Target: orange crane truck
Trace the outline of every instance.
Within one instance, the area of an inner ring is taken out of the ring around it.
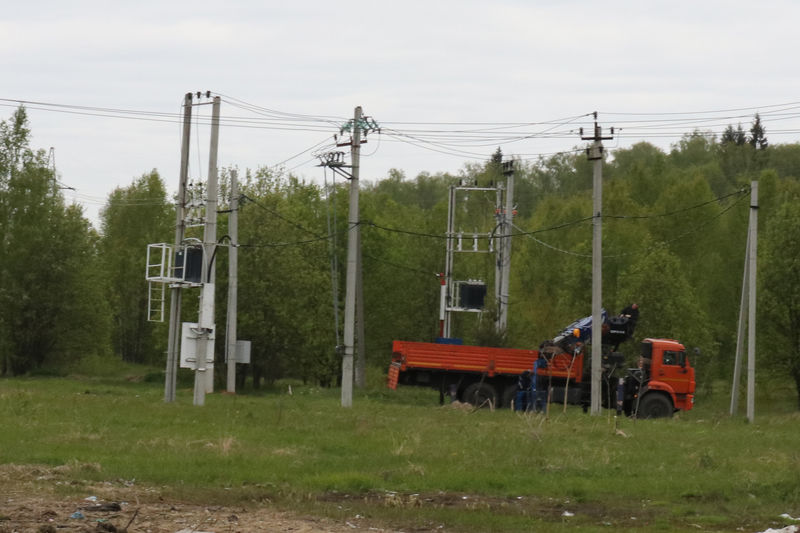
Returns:
[[[554,344],[537,350],[481,347],[477,346],[401,341],[393,341],[393,354],[388,376],[388,386],[395,390],[398,384],[424,386],[440,390],[440,403],[448,393],[454,398],[477,405],[510,406],[516,394],[518,376],[526,370],[533,372],[535,362],[541,354],[547,362],[546,366],[538,369],[539,382],[547,386],[550,402],[563,402],[565,395],[568,403],[583,405],[587,410],[590,396],[590,363],[588,355],[584,357],[584,346],[579,344],[569,352]],[[687,411],[693,408],[695,387],[695,373],[684,346],[676,340],[647,338],[642,343],[642,351],[636,368],[623,369],[624,359],[621,353],[610,352],[603,355],[602,367],[603,405],[611,408],[618,404],[618,396],[622,395],[621,409],[629,416],[633,415],[642,418],[671,417],[675,411]]]

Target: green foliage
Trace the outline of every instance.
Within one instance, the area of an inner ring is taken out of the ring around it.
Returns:
[[[765,130],[761,122],[760,116],[757,112],[756,114],[750,130],[750,137],[748,140],[749,144],[755,149],[760,150],[766,149],[768,145],[768,141],[765,134]]]
[[[793,144],[771,145],[766,152],[769,158],[767,167],[774,170],[781,177],[795,180],[800,179],[800,144],[795,143]]]
[[[761,278],[763,290],[762,303],[760,315],[763,319],[764,329],[769,332],[770,346],[766,353],[771,363],[784,370],[793,378],[797,391],[800,410],[800,203],[800,186],[795,182],[784,186],[782,202],[777,212],[771,217],[759,256],[762,265]]]
[[[715,161],[716,145],[713,138],[707,134],[696,130],[690,134],[686,134],[672,149],[670,155],[670,161],[676,168],[685,168],[702,166]]]
[[[608,170],[609,176],[612,180],[626,183],[630,186],[629,196],[634,203],[643,206],[653,206],[657,199],[652,191],[661,189],[670,177],[666,175],[667,165],[667,156],[659,149],[647,143],[641,142],[628,149],[619,150],[614,153],[614,161]],[[604,198],[605,203],[616,212],[620,212],[618,206]]]
[[[638,302],[641,312],[641,318],[636,328],[639,335],[645,334],[650,337],[673,338],[681,339],[688,344],[706,347],[710,345],[708,320],[685,274],[682,270],[680,261],[670,252],[662,248],[657,248],[633,262],[623,276],[626,281],[620,295],[620,302]]]
[[[270,383],[287,375],[330,386],[338,376],[330,286],[331,282],[324,200],[318,187],[301,182],[294,178],[276,175],[262,169],[248,177],[241,190],[247,199],[239,215],[239,237],[242,247],[239,257],[239,338],[252,340],[252,371],[255,386],[259,386],[262,379]]]
[[[732,125],[728,125],[722,136],[720,140],[721,144],[726,144],[731,143],[740,146],[744,145],[747,141],[746,135],[740,122],[735,130]]]
[[[544,198],[552,194],[567,197],[591,188],[592,180],[592,168],[583,155],[574,153],[562,153],[547,158],[543,158],[535,165],[523,170],[524,177],[517,181],[530,182],[537,198]]]
[[[108,322],[105,318],[104,300],[101,295],[102,279],[96,251],[97,237],[79,208],[66,205],[43,152],[33,152],[29,146],[29,132],[25,110],[21,107],[14,112],[10,124],[0,122],[0,247],[0,375],[15,375],[70,363],[86,354],[101,353],[107,349]]]
[[[361,218],[388,230],[365,225],[362,229],[364,296],[366,312],[367,347],[373,363],[383,366],[392,340],[396,338],[413,338],[432,341],[437,334],[439,295],[439,279],[435,275],[443,270],[445,243],[443,239],[396,233],[389,230],[397,228],[433,236],[443,235],[445,229],[438,222],[445,219],[447,210],[446,199],[450,178],[445,176],[434,178],[424,175],[413,181],[392,184],[386,188],[383,181],[363,187],[361,198]],[[416,200],[404,204],[399,202],[396,195]]]
[[[153,170],[132,182],[130,186],[116,189],[110,194],[106,205],[101,213],[102,239],[100,245],[106,282],[106,292],[114,326],[112,338],[114,351],[124,362],[151,364],[163,362],[166,348],[166,330],[163,324],[148,321],[148,284],[145,280],[146,245],[173,241],[174,212],[167,202],[164,184],[157,172]]]

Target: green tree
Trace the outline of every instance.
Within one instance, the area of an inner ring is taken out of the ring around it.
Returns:
[[[500,166],[502,164],[503,160],[503,155],[502,150],[499,146],[494,153],[492,155],[489,161],[489,163],[496,166]]]
[[[148,320],[148,284],[145,280],[146,245],[162,242],[172,242],[174,229],[174,212],[167,202],[165,187],[157,171],[154,170],[134,180],[130,186],[116,189],[109,195],[106,205],[101,212],[102,239],[100,244],[106,280],[107,300],[110,307],[114,326],[112,337],[114,351],[125,362],[154,364],[161,362],[165,351],[166,335],[164,327]]]
[[[779,370],[788,374],[794,382],[798,396],[798,409],[800,409],[800,186],[795,182],[785,188],[780,206],[769,222],[760,248],[759,259],[760,279],[763,290],[761,300],[760,314],[764,328],[768,332],[769,348],[766,352],[770,363]]]
[[[749,144],[755,149],[760,150],[765,150],[768,146],[768,142],[765,130],[761,122],[760,116],[757,112],[750,129],[750,136],[748,139]]]
[[[591,194],[586,192],[565,197],[552,194],[544,197],[531,217],[517,220],[518,236],[514,237],[512,255],[511,306],[509,314],[509,345],[524,347],[537,347],[542,340],[551,338],[576,317],[585,316],[591,305],[591,219]]]
[[[696,130],[690,134],[686,134],[677,144],[673,145],[670,155],[670,161],[675,167],[680,168],[700,167],[709,164],[716,164],[716,144],[713,137],[710,134]]]
[[[792,144],[771,145],[767,152],[769,156],[767,167],[773,169],[782,178],[800,179],[800,144],[794,143]]]
[[[326,385],[332,385],[340,373],[336,356],[330,286],[330,272],[324,201],[319,187],[261,169],[247,177],[242,189],[246,201],[239,214],[239,237],[241,244],[239,259],[239,337],[252,341],[251,355],[252,363],[247,370],[252,372],[254,386],[288,376]]]
[[[440,284],[436,274],[444,270],[446,217],[449,185],[455,180],[450,177],[421,175],[414,180],[403,183],[403,191],[395,187],[387,190],[383,182],[365,186],[361,197],[362,219],[377,224],[362,227],[363,268],[368,354],[381,359],[375,363],[383,364],[392,340],[400,338],[431,341],[438,335],[439,290]],[[395,229],[408,230],[420,235],[391,231]]]
[[[637,326],[637,333],[653,337],[677,338],[689,345],[703,348],[704,352],[714,352],[714,340],[710,330],[708,317],[703,308],[702,303],[697,297],[693,286],[684,274],[680,260],[666,249],[658,247],[651,250],[632,262],[624,275],[626,282],[620,291],[619,302],[638,302],[641,312],[641,317]]]
[[[529,170],[525,172],[525,179],[532,182],[534,191],[539,198],[543,198],[553,194],[565,197],[571,196],[584,191],[591,191],[592,185],[593,167],[583,154],[566,152],[557,154],[547,158],[542,158]]]
[[[721,144],[733,144],[737,146],[744,146],[747,142],[747,136],[740,123],[735,130],[732,125],[728,125],[723,134],[720,140]]]
[[[14,375],[72,364],[85,355],[102,354],[107,350],[108,326],[102,293],[102,283],[96,250],[97,236],[83,216],[79,207],[66,206],[43,151],[34,152],[29,145],[29,130],[25,109],[21,107],[14,112],[10,123],[0,122],[0,245],[2,249],[0,255],[0,375]]]

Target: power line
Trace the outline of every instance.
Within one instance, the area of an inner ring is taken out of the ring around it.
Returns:
[[[391,266],[395,268],[412,272],[423,275],[429,277],[437,275],[439,273],[435,272],[427,271],[417,268],[399,264],[367,254],[362,253],[363,257]]]
[[[369,227],[371,227],[385,231],[421,237],[440,239],[457,239],[459,235],[447,235],[426,233],[413,230],[386,227],[367,220],[362,220],[359,224]],[[510,235],[495,235],[494,237],[487,235],[479,235],[471,237],[480,240],[485,240],[493,238],[506,238],[525,235],[530,235],[552,231],[576,225],[590,220],[594,217],[589,216],[577,220],[542,229],[529,231],[523,231],[519,233],[514,233]],[[473,235],[467,232],[466,235]]]
[[[748,196],[742,195],[732,204],[708,219],[696,225],[690,230],[646,249],[634,252],[604,256],[604,258],[617,258],[651,252],[696,233],[724,215],[741,203],[742,199]],[[345,234],[349,231],[346,229],[326,235],[319,235],[315,238],[295,241],[260,243],[244,243],[237,245],[243,248],[275,248],[311,244],[329,240],[340,234]],[[514,228],[523,230],[510,236],[527,236],[542,245],[560,253],[581,257],[591,257],[591,255],[574,252],[556,247],[534,237],[535,234],[565,227],[589,220],[593,217],[587,218],[553,227],[534,231],[525,231],[514,224]],[[385,227],[368,221],[360,221],[360,225],[397,233],[401,233],[416,236],[442,239],[455,238],[446,236]],[[395,267],[431,276],[429,272],[395,263],[372,256],[366,256],[371,259],[379,261]]]
[[[322,122],[332,124],[339,125],[350,119],[336,116],[311,115],[285,112],[271,109],[248,103],[240,99],[234,97],[223,95],[218,93],[227,103],[255,113],[259,113],[268,116],[276,116],[316,122]]]
[[[485,148],[492,146],[505,146],[536,140],[555,140],[572,138],[575,133],[574,124],[591,114],[580,114],[552,120],[505,122],[447,121],[443,122],[421,121],[384,121],[391,128],[380,128],[378,151],[381,142],[399,142],[424,150],[463,159],[486,159]],[[800,119],[800,102],[793,101],[781,104],[696,111],[652,112],[605,112],[604,115],[618,117],[617,139],[663,139],[681,137],[686,134],[686,128],[693,128],[693,134],[708,137],[719,136],[732,120],[743,120],[758,112],[763,119],[774,122]],[[293,113],[256,105],[232,96],[220,95],[232,107],[243,111],[248,115],[224,115],[220,117],[220,126],[271,131],[287,131],[301,133],[317,132],[332,135],[347,119],[339,116]],[[112,107],[68,104],[20,99],[0,98],[0,106],[10,107],[24,105],[33,110],[105,118],[181,124],[183,114],[179,113]],[[542,152],[519,150],[517,156],[522,161],[531,161],[547,157],[580,152],[578,148],[567,150]],[[327,138],[269,167],[275,169],[316,149],[328,149]],[[772,136],[800,135],[800,129],[790,127],[770,130]],[[197,115],[194,126],[209,125],[211,119]],[[314,161],[311,157],[291,167],[288,172]]]
[[[152,111],[72,105],[0,98],[0,102],[14,102],[14,106],[9,103],[4,104],[0,103],[0,107],[11,107],[15,108],[19,105],[25,105],[27,109],[76,115],[95,117],[181,124],[182,118],[181,113],[158,112]],[[229,115],[220,115],[220,126],[254,129],[263,129],[281,131],[293,131],[328,132],[332,130],[329,126],[311,125],[302,122],[293,122],[286,119],[251,118]],[[197,123],[201,125],[211,125],[211,118],[200,118]]]
[[[330,135],[328,137],[304,150],[284,160],[269,167],[273,169],[277,169],[287,162],[297,158],[313,150],[318,148],[323,151],[325,151],[334,146],[336,144],[330,141]],[[327,142],[329,144],[324,144]],[[312,160],[316,158],[312,158]]]
[[[642,116],[640,115],[651,116],[684,115],[689,114],[711,114],[758,110],[768,108],[792,106],[800,106],[800,102],[795,101],[781,104],[773,104],[758,106],[706,110],[698,111],[686,111],[664,112],[638,112],[603,112],[603,114],[615,115]]]
[[[326,241],[332,237],[328,235],[323,235],[317,238],[298,241],[279,242],[261,243],[244,243],[237,245],[244,248],[275,248],[311,244]]]
[[[733,203],[705,221],[697,224],[690,230],[665,241],[662,241],[646,249],[637,251],[611,255],[604,255],[603,258],[614,259],[634,255],[651,253],[653,251],[664,247],[696,233],[727,213],[737,205],[745,198],[747,198],[747,194],[742,194]],[[531,234],[526,232],[513,235],[524,235],[530,238],[539,244],[562,254],[586,258],[592,257],[592,254],[584,254],[563,249],[550,244],[536,238]],[[675,214],[707,205],[709,201],[686,209],[669,213]],[[727,195],[721,198],[726,198],[742,192],[741,191]],[[631,217],[634,218],[650,218],[648,217]],[[718,201],[715,198],[712,202]],[[653,215],[656,216],[665,216],[663,215]],[[514,224],[515,228],[520,229]]]
[[[487,141],[498,135],[503,135],[509,140],[524,138],[542,137],[558,126],[568,125],[590,114],[582,114],[555,120],[508,122],[435,122],[384,121],[384,124],[394,124],[404,126],[435,126],[439,129],[415,129],[389,130],[415,136],[455,136]],[[800,112],[789,114],[785,112],[800,109],[800,101],[781,104],[700,111],[652,112],[603,112],[604,115],[626,117],[655,117],[650,120],[615,120],[616,123],[646,128],[662,127],[668,123],[684,126],[711,121],[745,119],[758,112],[762,117],[774,117],[777,121],[800,117]],[[338,127],[348,119],[336,116],[312,115],[286,112],[267,108],[248,103],[231,96],[221,95],[228,104],[253,114],[258,117],[221,116],[221,122],[228,126],[253,127],[268,129],[297,129],[315,131],[330,131],[330,126]],[[68,113],[81,115],[156,121],[161,122],[180,122],[180,113],[57,103],[22,99],[0,98],[0,106],[15,107],[21,104],[37,110]],[[522,132],[510,135],[514,129],[547,126],[544,131]],[[570,135],[569,131],[551,132],[555,137]],[[456,126],[456,129],[444,129],[445,126]],[[481,127],[465,129],[471,126]]]
[[[246,200],[252,203],[276,217],[290,224],[299,229],[316,237],[323,237],[323,235],[308,229],[301,224],[282,215],[273,209],[268,207],[260,202],[244,194],[240,195],[240,200]]]
[[[593,256],[590,254],[584,254],[563,249],[559,248],[539,239],[535,237],[529,233],[521,233],[520,235],[526,236],[532,240],[545,247],[566,255],[570,255],[578,257],[586,258],[590,258]],[[513,228],[521,229],[517,225],[512,223]]]
[[[713,204],[734,196],[739,196],[737,202],[748,193],[748,188],[743,188],[738,190],[706,201],[669,212],[646,215],[604,215],[603,218],[624,219],[645,219],[672,216]],[[528,236],[568,228],[592,220],[592,215],[582,218],[535,230],[526,230],[514,225],[519,231],[508,235],[478,235],[474,237],[478,239],[505,238],[510,238],[518,236]],[[369,220],[362,220],[359,224],[385,231],[421,237],[440,239],[457,239],[459,236],[426,233],[421,231],[398,228],[393,228],[381,225]]]
[[[716,214],[704,221],[694,225],[691,229],[670,239],[656,243],[652,246],[644,249],[620,254],[606,255],[603,258],[612,259],[627,257],[634,255],[650,254],[671,244],[695,234],[726,214],[743,201],[748,195],[742,194],[739,198]],[[315,238],[295,241],[262,243],[248,243],[238,244],[243,248],[279,248],[293,246],[301,246],[335,239],[340,234],[346,234],[348,229],[326,235],[317,235]],[[515,228],[521,231],[511,236],[526,236],[541,245],[559,253],[584,258],[592,257],[590,254],[584,254],[559,248],[533,236],[537,233],[554,230],[589,220],[593,217],[589,217],[553,227],[535,231],[526,231],[513,224]],[[362,225],[388,231],[424,237],[437,238],[449,238],[446,236],[438,235],[384,227],[368,221],[361,221]],[[427,276],[435,273],[397,263],[366,254],[364,255],[370,259],[401,269]],[[732,196],[727,194],[725,198]],[[703,204],[698,204],[695,208]]]
[[[742,189],[717,197],[701,203],[673,211],[646,215],[603,215],[603,218],[622,219],[646,219],[651,218],[666,217],[687,212],[688,211],[700,208],[714,203],[718,203],[723,200],[738,195],[745,195],[749,193],[749,187],[743,187]]]

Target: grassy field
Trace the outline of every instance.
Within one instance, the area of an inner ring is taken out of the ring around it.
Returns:
[[[74,482],[59,485],[58,491],[80,493],[85,484],[104,481],[158,488],[159,497],[184,501],[244,505],[268,502],[276,508],[338,519],[360,516],[382,526],[409,531],[555,531],[566,530],[759,531],[792,523],[779,515],[800,516],[800,420],[790,388],[762,393],[758,398],[755,424],[727,416],[728,397],[719,386],[713,398],[700,398],[694,411],[668,420],[643,421],[585,416],[578,408],[554,406],[549,416],[437,406],[438,393],[424,389],[387,390],[377,384],[356,394],[352,409],[341,409],[338,389],[324,390],[286,383],[257,395],[208,395],[205,407],[193,407],[191,388],[180,388],[176,403],[163,403],[163,383],[132,382],[121,378],[69,378],[0,379],[0,463],[67,468]]]

